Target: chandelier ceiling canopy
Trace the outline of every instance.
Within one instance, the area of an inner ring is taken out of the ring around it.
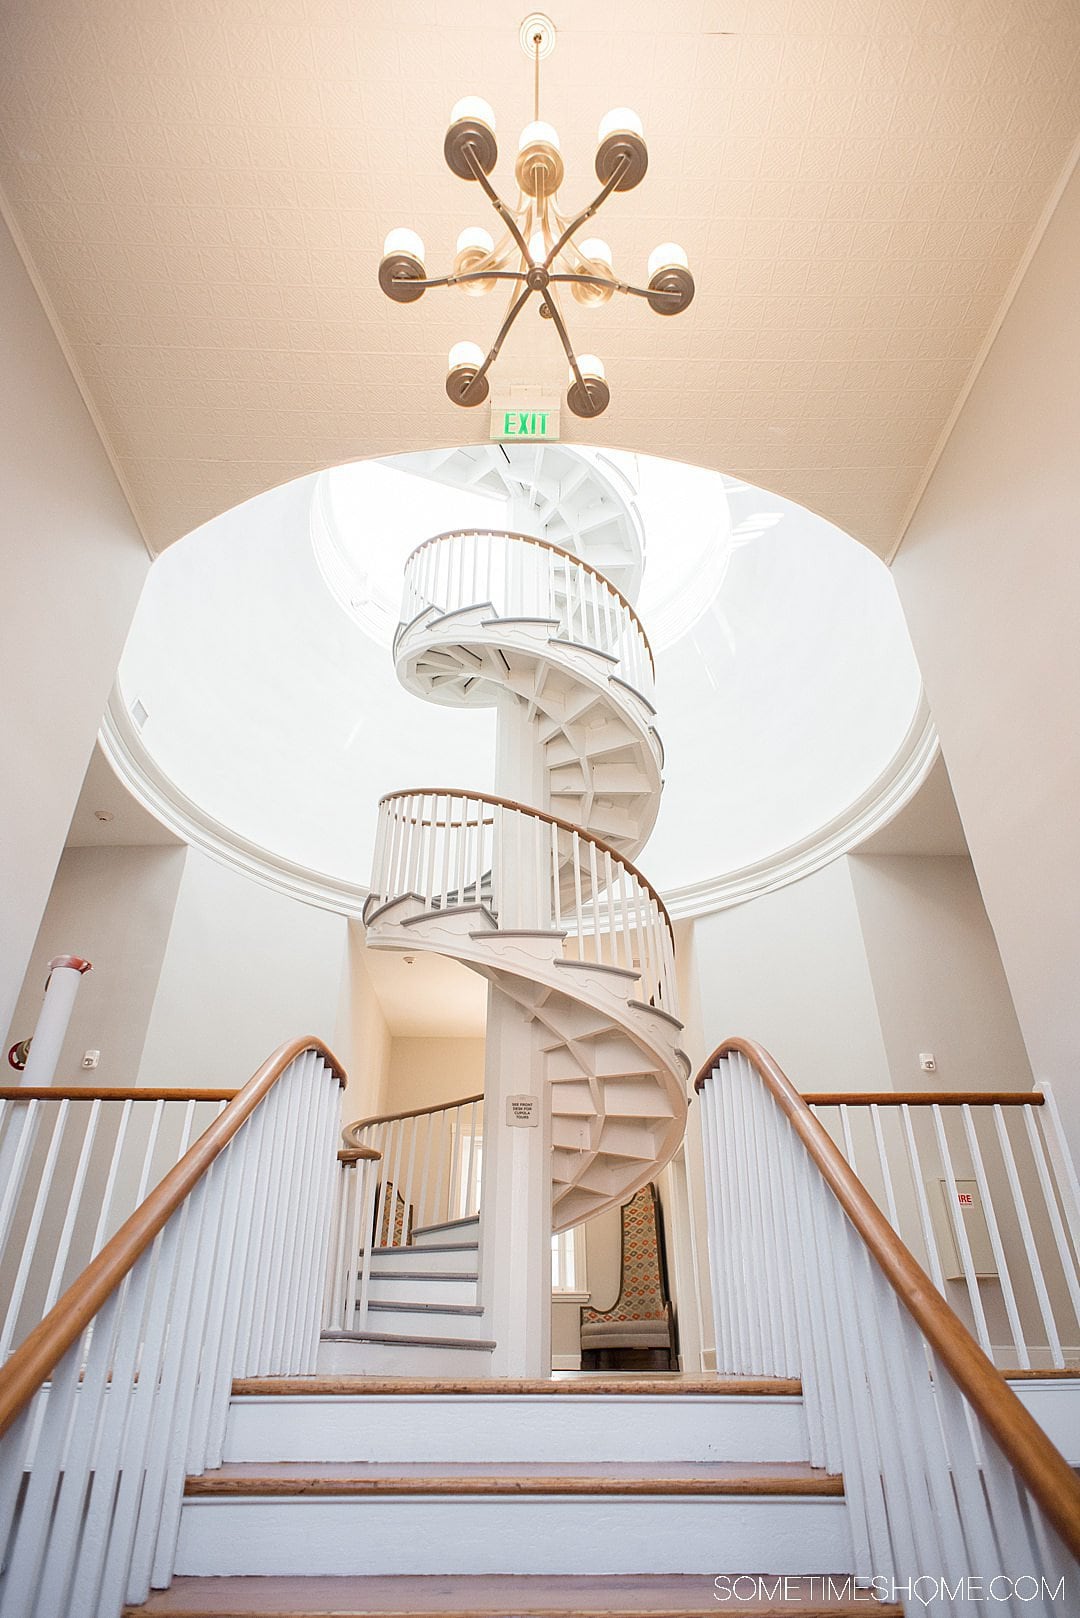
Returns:
[[[474,342],[458,342],[450,351],[446,390],[453,403],[468,407],[480,405],[489,393],[489,372],[513,323],[535,292],[540,299],[540,315],[553,323],[569,365],[568,407],[580,417],[598,416],[608,406],[610,393],[602,361],[594,355],[575,353],[559,302],[559,291],[564,285],[581,305],[604,304],[615,292],[644,298],[657,314],[674,315],[688,307],[696,291],[685,251],[676,243],[664,242],[649,255],[646,287],[636,286],[616,275],[610,246],[598,237],[576,238],[612,193],[633,190],[646,175],[648,156],[641,119],[628,107],[615,108],[600,121],[594,169],[602,187],[589,205],[574,215],[563,214],[557,197],[565,172],[557,130],[540,118],[540,63],[554,48],[555,28],[548,18],[536,12],[521,25],[521,43],[534,62],[534,117],[520,133],[514,171],[519,193],[513,208],[503,201],[489,179],[498,158],[494,111],[481,97],[468,95],[454,105],[444,143],[446,162],[456,176],[479,185],[501,221],[502,233],[497,241],[481,226],[468,226],[459,235],[451,274],[428,277],[423,240],[409,228],[392,229],[386,239],[378,276],[383,291],[397,303],[415,302],[431,287],[458,286],[469,295],[480,296],[507,282],[510,297],[504,318],[487,354]]]

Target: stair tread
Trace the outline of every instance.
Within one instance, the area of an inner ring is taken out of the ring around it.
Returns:
[[[406,1395],[519,1396],[523,1395],[576,1396],[676,1396],[745,1397],[802,1396],[801,1382],[793,1379],[709,1376],[645,1373],[635,1376],[572,1374],[545,1379],[385,1377],[330,1375],[303,1377],[257,1377],[238,1379],[233,1383],[233,1396],[256,1395]]]
[[[232,1462],[186,1480],[185,1493],[189,1496],[222,1495],[399,1495],[403,1494],[484,1495],[523,1494],[843,1496],[843,1478],[801,1462],[411,1462],[304,1462]]]
[[[413,1245],[419,1245],[416,1241],[416,1237],[436,1231],[443,1231],[470,1227],[479,1228],[479,1214],[422,1226],[414,1226],[412,1232]]]
[[[477,1271],[421,1271],[408,1269],[398,1270],[381,1269],[372,1278],[382,1281],[392,1280],[396,1281],[467,1282],[477,1282],[479,1278]]]
[[[453,1576],[251,1577],[177,1578],[169,1590],[152,1593],[146,1604],[125,1608],[125,1618],[326,1618],[504,1618],[511,1613],[520,1618],[704,1618],[722,1611],[736,1618],[751,1614],[758,1618],[847,1618],[872,1613],[875,1618],[904,1618],[900,1605],[870,1603],[865,1590],[854,1600],[849,1574],[785,1579],[780,1600],[769,1600],[774,1581],[764,1580],[764,1600],[717,1603],[712,1577],[699,1575],[545,1576],[513,1575]]]
[[[419,1255],[437,1252],[478,1251],[478,1241],[438,1244],[433,1243],[420,1246],[380,1246],[373,1249],[373,1256],[393,1253],[398,1255],[409,1254],[415,1254]]]
[[[370,1342],[399,1347],[412,1346],[491,1351],[498,1345],[492,1340],[424,1335],[413,1333],[336,1330],[322,1332],[322,1340],[341,1341]]]
[[[460,1304],[420,1301],[369,1299],[367,1307],[371,1310],[390,1313],[399,1312],[415,1312],[433,1316],[441,1315],[477,1317],[484,1315],[483,1305]]]

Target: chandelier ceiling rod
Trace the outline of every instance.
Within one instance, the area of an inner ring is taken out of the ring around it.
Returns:
[[[556,285],[569,285],[574,298],[588,306],[606,302],[614,292],[646,299],[657,314],[678,314],[692,302],[695,289],[686,254],[676,243],[664,243],[649,257],[647,286],[637,286],[615,275],[610,248],[597,238],[576,242],[576,232],[597,213],[612,192],[632,190],[645,176],[649,160],[640,119],[627,108],[617,108],[601,121],[595,168],[602,187],[593,201],[568,221],[558,210],[557,196],[565,172],[557,131],[540,119],[540,64],[554,46],[554,24],[537,13],[521,29],[522,45],[532,49],[534,73],[534,118],[521,134],[514,172],[520,189],[516,208],[505,203],[489,179],[497,159],[494,113],[479,97],[467,96],[455,105],[443,147],[448,166],[460,178],[479,183],[508,233],[497,246],[483,228],[469,227],[459,234],[453,272],[433,278],[426,275],[423,243],[412,230],[396,229],[387,236],[378,277],[384,292],[397,303],[415,302],[429,288],[460,285],[467,294],[481,295],[501,281],[515,283],[503,322],[487,353],[472,341],[453,345],[445,390],[454,402],[467,408],[482,403],[489,393],[488,374],[514,322],[535,291],[540,299],[540,315],[552,322],[569,366],[568,408],[581,417],[600,415],[611,398],[603,364],[595,355],[576,355],[556,295]]]

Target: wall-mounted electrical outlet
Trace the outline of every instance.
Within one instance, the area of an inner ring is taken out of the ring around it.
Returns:
[[[82,1069],[97,1069],[100,1059],[100,1050],[88,1050],[83,1053],[81,1064]]]
[[[931,1053],[925,1052],[919,1054],[919,1064],[920,1068],[923,1072],[932,1073],[937,1071],[937,1065],[935,1056]]]

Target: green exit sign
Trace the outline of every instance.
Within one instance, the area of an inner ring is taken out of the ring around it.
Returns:
[[[492,406],[490,439],[498,441],[526,441],[557,440],[559,436],[559,404],[525,405],[516,403],[509,405],[499,403]]]

